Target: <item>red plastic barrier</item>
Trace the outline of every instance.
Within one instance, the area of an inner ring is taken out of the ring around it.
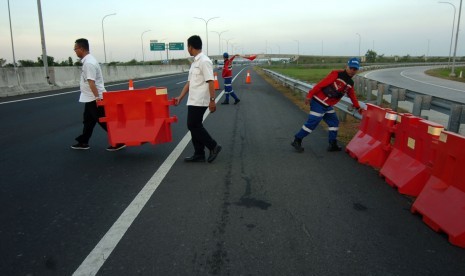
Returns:
[[[442,231],[448,234],[450,242],[457,246],[465,248],[465,145],[465,137],[459,135],[448,131],[443,131],[440,136],[439,140],[437,153],[432,170],[432,174],[425,186],[417,198],[412,207],[411,212],[423,214],[423,221],[436,231]]]
[[[381,168],[388,156],[391,150],[391,139],[396,118],[396,112],[371,104],[367,104],[367,109],[363,113],[363,117],[358,132],[346,147],[346,152],[361,163],[370,165],[376,168]]]
[[[174,104],[173,100],[168,101],[166,88],[158,87],[160,88],[150,87],[151,88],[126,91],[115,91],[103,93],[103,100],[97,103],[105,107],[105,117],[100,118],[100,122],[105,122],[107,125],[109,142],[113,147],[120,143],[124,143],[128,146],[136,146],[145,143],[158,144],[172,141],[172,136],[170,124],[177,121],[177,117],[169,117],[169,106]]]
[[[398,114],[397,123],[395,129],[395,140],[392,151],[380,171],[380,175],[385,177],[386,182],[390,185],[397,187],[400,193],[413,196],[417,196],[423,188],[430,175],[437,148],[439,136],[444,127],[439,124],[419,118],[410,114]]]

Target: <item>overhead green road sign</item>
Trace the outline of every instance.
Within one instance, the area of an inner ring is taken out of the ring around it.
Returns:
[[[165,43],[150,43],[150,50],[153,51],[165,51]]]
[[[184,50],[184,42],[170,42],[169,45],[169,50]]]

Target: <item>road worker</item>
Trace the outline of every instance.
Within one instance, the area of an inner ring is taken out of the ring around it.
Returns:
[[[334,70],[310,90],[306,96],[305,103],[310,105],[310,113],[307,120],[299,131],[295,135],[294,140],[291,144],[297,152],[303,152],[302,140],[315,129],[323,119],[328,125],[329,137],[329,142],[328,151],[341,151],[342,148],[337,144],[337,137],[339,122],[333,106],[339,102],[344,95],[348,96],[351,100],[354,107],[361,113],[361,109],[353,87],[354,83],[353,78],[360,68],[360,61],[356,58],[352,58],[348,61],[345,70]]]

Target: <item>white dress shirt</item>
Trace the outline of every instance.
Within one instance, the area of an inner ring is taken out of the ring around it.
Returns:
[[[187,105],[198,106],[209,106],[210,98],[209,86],[208,81],[214,81],[213,68],[212,61],[206,55],[201,52],[194,57],[194,61],[191,65],[188,78],[189,84],[189,94],[188,98]]]
[[[91,54],[87,54],[81,61],[83,65],[82,64],[82,69],[80,81],[80,90],[81,92],[79,102],[90,102],[95,100],[96,98],[91,90],[89,85],[88,80],[94,80],[99,94],[99,98],[103,98],[102,97],[103,92],[106,92],[104,85],[103,75],[99,64],[95,58]]]

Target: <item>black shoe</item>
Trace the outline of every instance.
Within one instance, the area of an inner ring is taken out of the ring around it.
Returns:
[[[329,152],[340,151],[343,149],[341,147],[337,145],[337,141],[333,141],[331,142],[330,143],[327,149]]]
[[[234,103],[235,105],[239,103],[240,101],[240,99],[237,99]]]
[[[213,150],[210,150],[210,154],[208,158],[208,162],[210,163],[214,161],[218,155],[222,148],[220,144],[219,146],[218,143]]]
[[[89,144],[82,143],[78,143],[76,144],[71,146],[72,149],[79,150],[86,150],[90,149],[90,148]]]
[[[221,105],[225,105],[230,103],[225,101],[221,103]]]
[[[291,144],[291,146],[293,146],[296,151],[299,152],[299,153],[304,151],[304,149],[301,145],[302,141],[300,140],[295,139]]]
[[[187,162],[205,162],[206,160],[205,161],[205,156],[203,155],[192,155],[194,156],[186,157],[185,156],[184,161]]]
[[[117,151],[122,149],[126,147],[126,145],[124,144],[117,144],[117,145],[113,147],[114,146],[110,146],[105,150],[110,151]]]

